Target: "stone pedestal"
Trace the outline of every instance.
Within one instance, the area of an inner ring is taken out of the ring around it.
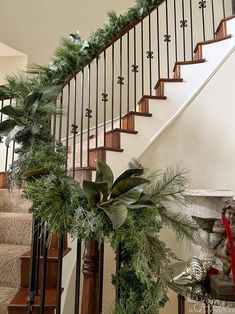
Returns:
[[[217,274],[219,275],[214,275],[210,276],[210,285],[211,289],[221,296],[234,296],[235,292],[232,276],[231,275],[230,280],[224,279],[222,273]]]
[[[214,248],[218,242],[218,235],[212,233],[212,226],[209,218],[221,219],[221,211],[224,206],[226,201],[231,200],[235,197],[235,192],[230,190],[186,190],[185,194],[188,198],[190,202],[188,206],[188,210],[187,214],[191,216],[195,216],[204,219],[204,227],[206,223],[209,228],[202,227],[202,238],[198,239],[198,243],[201,247],[201,253],[199,258],[204,259],[211,259],[214,263],[214,267],[221,269],[221,262],[215,257],[214,252]]]

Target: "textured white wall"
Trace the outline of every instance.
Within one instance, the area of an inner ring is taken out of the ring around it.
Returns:
[[[188,176],[191,181],[191,188],[196,189],[235,189],[235,161],[234,157],[235,153],[235,147],[234,143],[235,135],[235,125],[234,121],[235,111],[235,97],[234,93],[235,75],[235,55],[234,51],[227,61],[220,69],[207,85],[181,116],[165,131],[141,157],[141,162],[148,167],[154,169],[164,169],[169,166],[175,166],[180,165],[183,169],[188,170]],[[195,254],[195,249],[187,244],[177,243],[173,234],[166,231],[162,236],[180,258],[186,259]],[[176,305],[177,299],[175,294],[170,292],[171,302],[162,312],[162,314],[171,313],[176,313]]]

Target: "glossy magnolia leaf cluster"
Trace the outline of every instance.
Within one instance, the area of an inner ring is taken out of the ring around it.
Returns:
[[[96,178],[95,182],[85,180],[83,183],[83,188],[85,192],[91,208],[95,208],[104,211],[112,222],[114,229],[118,229],[126,220],[128,213],[128,208],[132,209],[153,206],[153,204],[149,197],[143,192],[150,182],[140,176],[143,174],[143,169],[128,169],[114,181],[113,173],[109,166],[106,164],[98,162],[96,170]]]

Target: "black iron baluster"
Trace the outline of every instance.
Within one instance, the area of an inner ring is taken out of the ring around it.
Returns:
[[[192,0],[190,0],[190,20],[191,36],[191,57],[193,61],[194,51],[194,44],[193,40],[194,42],[193,35],[193,13],[192,4]]]
[[[215,38],[215,30],[216,32],[215,27],[215,21],[214,6],[214,0],[211,0],[212,14],[212,18],[213,32],[213,38]]]
[[[56,119],[57,121],[57,116],[55,112],[53,115],[53,123],[52,134],[55,139],[56,133],[56,125],[57,123]],[[57,104],[55,104],[55,110],[57,108]]]
[[[171,40],[171,36],[169,34],[169,30],[168,13],[168,1],[166,0],[165,3],[166,13],[165,11],[166,17],[166,33],[164,40],[166,42],[167,48],[167,78],[171,77],[170,76],[169,72],[170,70],[169,71],[170,66],[169,64],[170,60],[169,51],[169,43]]]
[[[130,35],[128,31],[127,36],[127,114],[130,110]]]
[[[149,27],[149,51],[147,53],[147,57],[149,60],[149,80],[150,84],[149,88],[150,86],[149,92],[150,90],[150,95],[152,95],[152,61],[153,57],[152,44],[152,34],[151,30],[152,32],[151,19],[151,15],[150,13],[148,17]]]
[[[136,111],[137,105],[137,94],[136,96],[137,90],[137,79],[138,65],[135,63],[137,63],[137,59],[136,44],[136,27],[134,27],[134,65],[132,65],[132,72],[134,72],[134,111]]]
[[[44,314],[45,306],[45,298],[46,286],[47,268],[48,247],[48,236],[49,234],[46,222],[44,225],[44,229],[43,246],[43,251],[42,270],[42,281],[40,293],[40,314]]]
[[[81,79],[81,112],[80,129],[80,166],[82,169],[83,163],[83,123],[84,107],[84,69],[82,70]]]
[[[63,257],[63,252],[64,240],[64,236],[60,234],[58,243],[59,243],[58,253],[57,276],[57,280],[56,305],[56,314],[60,314],[61,312],[61,296],[62,288],[61,290],[62,284],[62,275]]]
[[[96,149],[98,146],[98,123],[99,115],[98,117],[99,107],[99,59],[97,56],[96,61],[96,122],[95,126],[96,130]]]
[[[68,156],[69,137],[69,131],[70,115],[70,81],[68,84],[68,90],[67,107],[67,114],[66,131],[66,152]],[[68,158],[66,158],[66,163],[65,161],[66,170],[68,166]]]
[[[158,49],[157,47],[158,55],[158,80],[160,79],[161,75],[161,64],[160,60],[161,62],[160,57],[160,32],[159,17],[159,9],[158,6],[156,11],[157,13],[157,45]]]
[[[199,9],[201,9],[202,15],[202,24],[203,36],[203,40],[204,42],[206,38],[205,31],[205,17],[204,10],[206,7],[206,2],[205,0],[201,0],[199,3]]]
[[[72,173],[73,179],[75,176],[75,166],[76,160],[75,162],[76,154],[76,137],[78,132],[77,131],[78,126],[76,125],[77,117],[77,77],[75,74],[74,81],[74,109],[73,116],[74,114],[73,121],[73,125],[71,126],[75,127],[73,129],[73,151],[72,168]]]
[[[9,150],[10,146],[7,146],[6,148],[6,152],[5,167],[5,171],[6,173],[8,168],[8,164]],[[11,107],[12,103],[12,98],[10,98],[10,104],[9,104]]]
[[[106,108],[106,104],[108,100],[108,94],[106,92],[107,84],[106,77],[107,71],[106,54],[106,50],[104,50],[103,58],[104,58],[103,78],[104,80],[104,91],[102,96],[102,100],[104,105],[104,116],[103,114],[104,122],[103,126],[104,136],[104,140],[103,138],[104,144],[103,144],[105,148],[106,144]]]
[[[122,68],[123,63],[122,60],[122,54],[123,50],[122,43],[122,36],[120,39],[120,72],[119,72],[120,74],[118,78],[118,83],[120,87],[119,90],[119,128],[123,127],[122,126],[122,90],[124,82],[124,80]]]
[[[104,266],[104,242],[102,242],[99,249],[99,314],[102,314],[103,296],[103,284],[104,270],[103,272]]]
[[[89,168],[89,160],[90,142],[90,120],[92,117],[91,112],[92,114],[91,105],[91,65],[89,62],[88,69],[88,108],[86,109],[87,125],[87,165]]]
[[[182,20],[180,22],[180,27],[182,28],[183,36],[183,50],[184,62],[186,59],[186,53],[185,38],[185,27],[187,27],[187,20],[185,20],[185,15],[184,0],[182,0]]]
[[[115,49],[114,49],[115,47],[113,43],[112,48],[112,96],[111,113],[111,128],[113,131],[114,125],[114,76],[115,68],[114,70],[115,58]]]
[[[33,218],[32,226],[32,230],[31,249],[30,270],[29,275],[29,290],[27,300],[27,314],[32,314],[34,309],[35,293],[36,274],[35,269],[37,254],[37,249],[38,235],[37,231],[38,221],[37,219]]]
[[[77,248],[76,265],[76,276],[75,293],[75,310],[74,314],[79,314],[80,300],[80,286],[81,268],[81,240],[78,239],[77,242]]]
[[[62,118],[63,112],[62,114],[63,108],[63,91],[62,89],[60,96],[60,111],[61,109],[59,120],[59,142],[61,142],[62,136]]]
[[[1,111],[3,109],[4,105],[4,100],[2,100],[1,103]],[[1,123],[3,120],[3,113],[1,113],[0,120]]]
[[[176,0],[174,0],[174,20],[175,36],[175,61],[177,62],[178,58],[178,54],[177,47],[178,49],[177,38],[177,11],[176,4]]]
[[[37,230],[36,229],[38,241],[37,242],[37,249],[36,264],[35,269],[36,267],[36,275],[35,288],[36,296],[40,295],[39,294],[39,284],[40,266],[41,248],[41,222],[39,219],[38,223]]]
[[[232,0],[232,14],[235,14],[235,0]]]
[[[225,7],[225,2],[226,1],[222,0],[223,8],[223,18],[227,17],[226,16]]]
[[[12,164],[14,162],[15,152],[15,146],[16,144],[14,139],[13,143],[12,152]]]
[[[121,266],[121,241],[117,249],[116,250],[116,275],[118,276]],[[120,298],[120,287],[117,281],[116,286],[116,302],[118,302]]]
[[[144,41],[143,36],[144,36],[143,34],[144,30],[143,27],[144,29],[143,24],[143,20],[141,20],[141,67],[142,71],[141,69],[142,79],[142,98],[144,95],[144,46],[143,39]]]

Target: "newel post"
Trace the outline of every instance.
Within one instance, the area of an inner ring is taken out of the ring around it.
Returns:
[[[85,250],[83,259],[84,259],[83,267],[82,269],[84,277],[82,297],[82,303],[81,314],[99,314],[99,302],[98,304],[99,298],[99,243],[94,240],[87,240],[85,244]]]

